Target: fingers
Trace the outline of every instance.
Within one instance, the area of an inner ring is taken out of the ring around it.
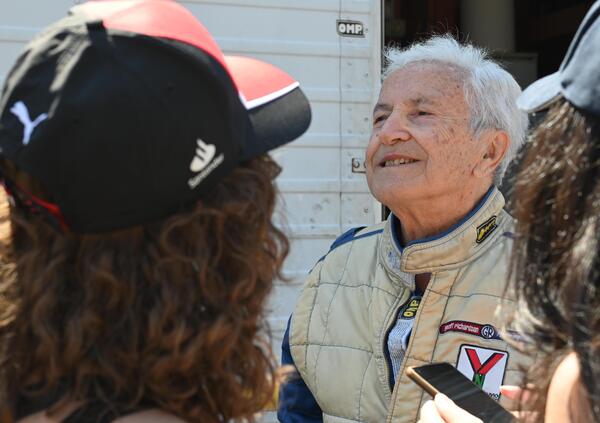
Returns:
[[[449,423],[483,423],[482,421],[456,405],[453,401],[443,394],[436,394],[434,401],[440,416],[442,417],[444,422]]]
[[[539,421],[538,417],[539,413],[531,411],[515,411],[511,413],[516,417],[519,422],[524,423],[533,423]]]
[[[519,401],[522,403],[526,403],[531,400],[533,395],[532,392],[535,388],[534,386],[528,385],[526,389],[522,389],[521,387],[513,385],[501,385],[500,388],[500,393],[507,398],[515,401]]]
[[[456,405],[456,404],[443,394],[437,394],[433,401],[429,400],[422,406],[419,423],[483,423],[482,421]]]
[[[526,423],[530,423],[538,421],[538,414],[539,413],[527,410],[535,399],[535,385],[528,384],[525,390],[518,386],[512,385],[504,385],[500,386],[500,393],[507,398],[513,401],[513,407],[521,410],[519,411],[512,411],[512,414],[521,422]]]
[[[512,400],[516,400],[520,397],[522,390],[519,386],[513,385],[504,385],[500,386],[500,393],[507,398]]]
[[[433,400],[427,400],[421,408],[420,419],[418,423],[445,423],[445,422],[440,415],[435,404]]]

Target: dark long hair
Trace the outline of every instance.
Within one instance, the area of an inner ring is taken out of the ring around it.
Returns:
[[[597,383],[600,379],[600,262],[599,258],[600,224],[600,118],[583,114],[566,101],[561,101],[551,109],[532,135],[530,145],[516,179],[514,215],[517,220],[516,240],[512,266],[513,282],[518,304],[517,311],[513,323],[530,341],[524,346],[535,359],[534,365],[527,373],[527,380],[536,385],[538,391],[536,409],[539,413],[539,421],[543,421],[546,395],[551,377],[559,361],[570,351],[576,352],[581,368],[581,380],[595,421],[600,421],[600,398]]]
[[[272,223],[276,191],[272,181],[281,169],[269,158],[264,156],[243,164],[217,185],[212,193],[191,208],[154,223],[100,235],[80,235],[59,232],[42,219],[14,208],[4,213],[0,263],[0,383],[8,394],[1,405],[4,410],[15,411],[16,397],[35,398],[63,387],[62,401],[49,410],[56,413],[61,405],[71,401],[100,402],[109,410],[131,410],[147,402],[191,422],[255,421],[253,415],[272,399],[275,381],[275,370],[264,325],[264,304],[288,250],[288,240]],[[34,195],[43,196],[38,187],[23,174],[3,169]]]

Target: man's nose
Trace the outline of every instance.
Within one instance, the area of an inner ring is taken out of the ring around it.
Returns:
[[[384,124],[381,128],[379,136],[382,143],[389,145],[392,145],[399,142],[404,142],[410,140],[412,137],[405,120],[403,117],[396,115],[391,115],[386,120]]]

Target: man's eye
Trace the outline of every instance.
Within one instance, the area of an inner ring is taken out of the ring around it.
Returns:
[[[430,113],[426,111],[418,111],[417,114],[419,116],[427,116],[431,114],[432,113]]]
[[[373,122],[376,124],[382,122],[384,119],[385,121],[385,116],[375,116]]]

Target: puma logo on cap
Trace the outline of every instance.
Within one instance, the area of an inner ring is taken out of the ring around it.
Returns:
[[[48,115],[45,113],[40,114],[36,119],[32,121],[27,107],[22,101],[17,101],[10,110],[20,121],[24,127],[24,132],[22,141],[23,145],[27,145],[29,142],[31,137],[34,130],[40,123],[48,118]]]

